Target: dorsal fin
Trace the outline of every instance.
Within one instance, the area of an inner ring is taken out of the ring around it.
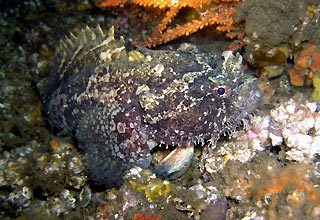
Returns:
[[[56,55],[58,63],[57,68],[54,74],[58,74],[60,80],[64,81],[71,76],[77,73],[83,69],[96,65],[102,62],[110,61],[113,59],[118,59],[122,57],[126,57],[126,54],[123,37],[118,41],[115,40],[114,35],[114,27],[110,28],[108,35],[104,33],[99,25],[95,28],[91,28],[87,26],[83,29],[81,31],[77,36],[72,33],[67,37],[61,40],[59,45],[56,51]],[[116,56],[114,51],[117,51]]]
[[[50,76],[38,83],[38,87],[42,96],[44,101],[48,100],[54,91],[58,88],[60,84],[67,81],[71,77],[86,69],[96,66],[104,62],[108,62],[117,59],[127,59],[126,49],[124,46],[125,42],[122,36],[119,40],[115,40],[114,35],[114,27],[110,27],[108,34],[105,34],[99,25],[95,28],[91,28],[87,26],[76,35],[72,33],[60,40],[58,47],[57,45],[56,54],[57,64]]]

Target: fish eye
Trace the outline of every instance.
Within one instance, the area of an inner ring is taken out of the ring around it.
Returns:
[[[230,96],[231,92],[231,90],[229,86],[225,85],[220,85],[213,88],[213,93],[216,97],[221,98],[226,98]]]
[[[224,95],[225,93],[225,88],[221,87],[217,89],[217,93],[220,95]]]

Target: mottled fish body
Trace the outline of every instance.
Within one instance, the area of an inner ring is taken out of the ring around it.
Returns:
[[[57,51],[58,64],[43,91],[45,109],[53,123],[57,128],[74,132],[79,142],[79,146],[87,153],[87,166],[92,180],[98,185],[102,184],[108,186],[119,185],[124,172],[134,166],[149,168],[151,161],[150,150],[160,144],[183,146],[196,144],[203,144],[208,141],[214,144],[219,136],[233,131],[254,112],[263,97],[255,82],[255,77],[242,69],[242,58],[239,54],[235,55],[228,51],[224,52],[223,56],[209,53],[200,53],[195,46],[188,44],[182,44],[178,50],[152,50],[141,48],[131,51],[126,50],[123,38],[115,41],[112,27],[106,36],[99,26],[94,29],[86,28],[76,36],[72,35],[61,41],[60,45]]]

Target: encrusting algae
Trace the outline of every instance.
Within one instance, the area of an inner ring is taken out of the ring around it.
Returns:
[[[256,201],[264,201],[268,204],[269,208],[268,214],[270,219],[277,219],[277,209],[280,209],[281,204],[277,204],[280,196],[285,196],[289,204],[298,212],[307,212],[310,217],[314,215],[315,210],[319,204],[320,198],[320,192],[313,184],[310,179],[310,171],[311,167],[306,164],[299,164],[295,165],[289,165],[285,167],[281,168],[271,168],[262,176],[253,181],[254,183],[249,190]],[[271,200],[270,203],[265,201]],[[292,217],[289,213],[288,217]]]
[[[141,193],[143,193],[150,202],[159,202],[164,201],[171,192],[171,184],[169,181],[158,179],[160,178],[152,178],[147,184],[143,183],[139,183],[138,181],[131,180],[130,183],[132,189],[136,190]]]

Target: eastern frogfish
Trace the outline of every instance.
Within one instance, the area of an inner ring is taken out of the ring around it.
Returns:
[[[243,71],[242,56],[226,50],[223,54],[203,53],[195,46],[187,43],[182,44],[177,50],[152,50],[144,48],[139,48],[129,51],[123,38],[115,39],[113,27],[105,34],[99,26],[95,28],[86,28],[76,35],[72,34],[61,40],[57,50],[57,64],[49,78],[41,89],[45,110],[56,129],[72,131],[78,141],[78,145],[87,155],[87,167],[90,177],[95,184],[109,186],[120,186],[123,173],[134,166],[149,168],[152,158],[150,151],[158,146],[174,146],[178,149],[188,146],[209,144],[214,145],[220,136],[236,131],[237,127],[246,122],[250,116],[256,109],[262,99],[262,94],[257,85],[255,76],[249,71]],[[165,178],[173,175],[171,171],[164,171],[160,168],[155,168],[156,173]]]

